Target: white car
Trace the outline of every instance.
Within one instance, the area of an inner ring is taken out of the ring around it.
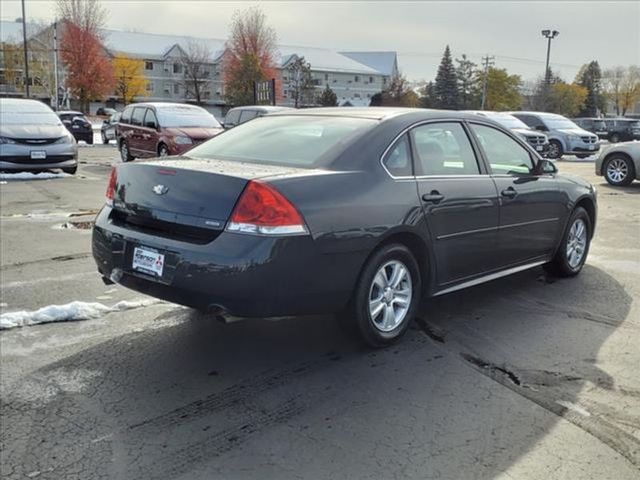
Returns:
[[[613,144],[604,147],[595,163],[595,171],[596,175],[603,176],[609,184],[616,186],[626,186],[631,184],[634,179],[640,179],[640,142],[636,141]]]
[[[0,103],[0,171],[34,171],[54,169],[61,169],[64,173],[76,174],[78,151],[76,141],[73,136],[65,127],[58,116],[45,104],[36,100],[1,98]]]

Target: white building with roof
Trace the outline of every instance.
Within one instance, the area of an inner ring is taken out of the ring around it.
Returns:
[[[210,57],[209,65],[203,69],[202,101],[208,106],[221,108],[226,107],[223,82],[222,59],[225,49],[225,41],[221,39],[136,32],[108,29],[103,31],[104,46],[111,55],[122,54],[145,61],[145,75],[148,82],[145,95],[135,98],[136,101],[167,101],[186,102],[195,100],[185,90],[182,57],[192,44],[205,47]],[[327,85],[336,93],[339,105],[368,106],[371,96],[383,90],[391,77],[398,72],[396,52],[339,52],[324,48],[281,45],[277,47],[280,56],[277,60],[282,90],[279,96],[283,105],[293,105],[290,80],[286,68],[293,59],[303,56],[310,65],[313,82],[319,94]],[[1,21],[0,28],[3,34],[11,32],[13,38],[22,32],[15,22]]]

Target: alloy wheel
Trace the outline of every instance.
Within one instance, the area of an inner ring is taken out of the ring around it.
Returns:
[[[607,177],[611,182],[616,183],[623,183],[629,173],[628,164],[622,159],[616,158],[607,163],[606,172]]]
[[[567,240],[566,249],[566,254],[567,260],[571,268],[576,269],[580,264],[583,259],[585,253],[587,242],[587,228],[583,219],[577,218],[571,226]]]
[[[411,304],[413,290],[411,275],[407,266],[397,260],[391,260],[380,267],[373,279],[369,292],[369,314],[375,328],[383,332],[390,332],[400,325],[406,316]]]

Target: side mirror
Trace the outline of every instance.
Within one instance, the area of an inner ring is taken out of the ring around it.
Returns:
[[[538,163],[537,167],[539,167],[537,169],[540,174],[554,174],[558,172],[557,166],[551,161],[547,159],[541,159]]]

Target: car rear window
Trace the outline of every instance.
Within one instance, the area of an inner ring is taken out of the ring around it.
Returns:
[[[295,116],[264,116],[248,122],[215,137],[190,151],[188,155],[192,157],[243,161],[264,164],[289,165],[299,167],[315,167],[326,158],[332,158],[333,154],[346,147],[347,144],[361,134],[377,125],[377,121],[371,119],[323,116]]]

